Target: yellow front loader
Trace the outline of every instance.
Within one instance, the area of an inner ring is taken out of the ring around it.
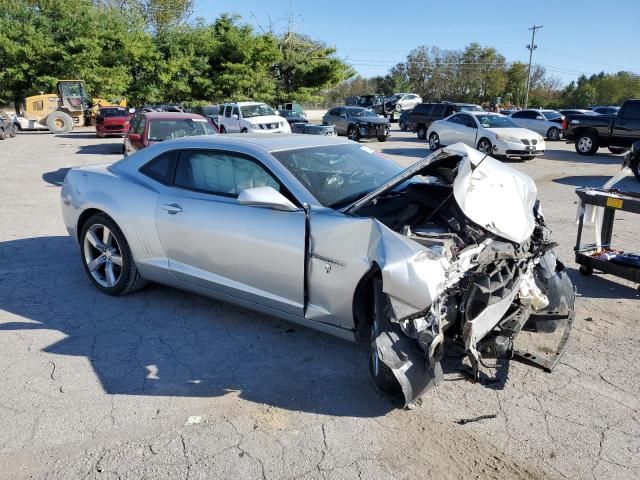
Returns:
[[[54,133],[65,133],[70,131],[76,126],[81,126],[85,124],[85,119],[90,119],[92,103],[85,90],[83,80],[59,80],[57,84],[58,94],[42,94],[25,98],[23,116],[29,120],[33,120],[46,127]]]

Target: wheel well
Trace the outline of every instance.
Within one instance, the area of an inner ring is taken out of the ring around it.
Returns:
[[[369,335],[368,327],[370,323],[373,303],[373,281],[376,276],[382,274],[379,267],[375,262],[369,270],[360,280],[356,288],[353,300],[353,312],[354,326],[356,333],[356,337],[359,342],[365,341]]]
[[[486,137],[482,136],[484,137],[482,137],[478,140],[477,145],[479,145],[482,140],[484,140],[488,141],[490,145],[493,145],[490,139]]]
[[[91,208],[82,212],[79,217],[77,222],[76,233],[78,242],[82,242],[80,236],[83,228],[88,219],[94,215],[100,213],[104,214],[108,216],[105,212],[98,209]]]
[[[596,136],[596,138],[598,137],[598,133],[596,129],[595,128],[587,127],[578,128],[575,134],[576,140],[580,136],[586,133],[587,134],[592,134]]]

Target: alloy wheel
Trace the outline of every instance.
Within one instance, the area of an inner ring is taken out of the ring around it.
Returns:
[[[491,146],[488,141],[484,140],[482,140],[478,145],[478,150],[483,153],[485,154],[489,154],[491,150]]]
[[[101,286],[109,288],[114,287],[119,280],[122,273],[122,266],[123,264],[121,248],[112,232],[105,225],[99,224],[94,224],[86,232],[83,244],[84,252],[84,258],[88,269],[92,276]]]
[[[430,136],[429,141],[429,145],[431,150],[437,150],[439,147],[439,138],[437,134],[434,133]]]
[[[585,137],[580,138],[578,142],[578,149],[582,152],[589,152],[591,149],[593,145],[591,138],[585,136]]]

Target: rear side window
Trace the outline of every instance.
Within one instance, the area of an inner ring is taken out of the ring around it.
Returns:
[[[251,188],[269,186],[280,191],[280,185],[260,164],[247,158],[226,153],[206,151],[183,151],[177,163],[174,184],[179,187],[219,195],[236,197],[241,191]]]
[[[419,105],[415,107],[414,112],[419,114],[428,115],[433,105],[431,104],[419,104]]]
[[[436,117],[442,117],[444,114],[445,110],[447,106],[445,105],[437,104],[439,105],[434,105],[433,109],[431,113],[431,116]]]
[[[630,119],[640,119],[640,103],[628,103],[624,108],[622,112],[622,116],[625,118]]]
[[[141,167],[140,170],[143,174],[163,184],[168,185],[172,183],[175,166],[175,162],[177,155],[177,151],[169,151],[171,152],[166,152],[155,158]]]
[[[228,104],[225,108],[224,116],[227,118],[229,118],[231,117],[231,113],[232,107],[229,105]]]

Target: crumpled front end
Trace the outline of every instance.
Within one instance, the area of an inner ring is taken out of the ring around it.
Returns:
[[[535,204],[536,188],[529,178],[519,173],[513,177],[513,169],[474,151],[456,146],[450,152],[449,159],[440,152],[440,164],[436,170],[423,169],[416,172],[428,181],[415,182],[387,197],[382,195],[371,205],[362,207],[363,213],[376,218],[378,244],[375,261],[380,265],[383,291],[389,301],[385,313],[392,327],[378,334],[375,343],[379,359],[392,371],[401,388],[407,406],[442,379],[441,361],[445,345],[445,337],[462,344],[469,360],[474,378],[479,379],[483,355],[510,357],[515,354],[514,341],[522,329],[531,325],[541,331],[560,323],[571,324],[574,306],[574,289],[561,263],[556,260],[544,221]],[[392,201],[398,203],[398,214],[389,216]],[[386,214],[375,216],[376,209]]]

